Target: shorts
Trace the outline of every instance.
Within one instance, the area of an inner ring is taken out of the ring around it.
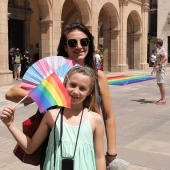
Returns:
[[[156,72],[156,80],[158,84],[163,83],[164,83],[165,76],[165,72]]]
[[[14,72],[21,71],[21,64],[14,64]]]

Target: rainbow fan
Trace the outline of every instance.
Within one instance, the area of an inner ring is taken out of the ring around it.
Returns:
[[[73,61],[69,59],[62,56],[50,56],[39,60],[35,63],[27,70],[22,79],[21,86],[23,88],[28,90],[32,90],[34,88],[53,72],[57,72],[56,73],[62,82],[66,74],[72,67],[76,65],[77,64]]]
[[[111,85],[116,85],[121,86],[134,83],[141,82],[149,80],[155,79],[155,76],[129,76],[122,75],[118,76],[114,76],[106,78],[108,79],[108,84]]]
[[[53,106],[61,106],[65,107],[70,108],[70,99],[66,90],[64,86],[59,78],[55,72],[53,73],[45,79],[31,91],[29,92],[28,96],[32,98],[35,101],[39,108],[39,111],[42,113],[49,108]]]

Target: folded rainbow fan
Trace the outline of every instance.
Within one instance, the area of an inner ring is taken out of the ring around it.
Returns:
[[[22,79],[21,86],[21,87],[25,89],[30,90],[34,88],[53,72],[57,72],[56,73],[62,82],[66,74],[72,67],[76,65],[77,64],[73,61],[69,59],[62,56],[50,56],[39,60],[35,63],[29,67],[29,68],[24,75]]]
[[[53,73],[45,79],[31,91],[29,92],[28,96],[32,98],[35,101],[39,108],[39,110],[41,113],[48,109],[49,108],[53,106],[60,106],[70,108],[70,99],[66,90],[64,86],[59,78],[55,72]]]
[[[57,75],[56,72],[53,72],[52,74],[47,77],[33,89],[22,99],[12,108],[14,108],[26,98],[28,97],[28,96],[32,98],[33,100],[38,106],[40,113],[42,113],[52,106],[60,106],[70,108],[70,99],[66,90],[63,84],[60,79]]]

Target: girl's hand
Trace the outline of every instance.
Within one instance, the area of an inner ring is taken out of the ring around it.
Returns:
[[[1,116],[0,117],[2,122],[8,127],[10,126],[14,119],[14,115],[15,109],[7,107],[8,108],[5,108],[2,112]]]

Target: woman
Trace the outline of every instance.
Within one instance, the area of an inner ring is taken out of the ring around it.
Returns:
[[[101,70],[97,70],[94,61],[93,57],[95,49],[94,48],[93,37],[91,33],[89,31],[83,24],[78,23],[74,23],[67,27],[65,31],[62,35],[59,43],[58,50],[58,56],[62,56],[67,57],[71,59],[80,65],[85,66],[91,67],[94,71],[96,75],[98,82],[97,84],[99,93],[98,98],[98,102],[101,107],[104,121],[105,123],[106,134],[107,140],[107,150],[106,157],[107,163],[108,163],[115,159],[117,155],[116,152],[116,129],[114,116],[113,111],[110,94],[109,88],[106,75]],[[17,85],[12,88],[6,93],[6,99],[12,101],[17,102],[19,101],[28,94],[28,91],[21,89],[21,85]],[[24,102],[32,102],[31,98],[27,98]]]

